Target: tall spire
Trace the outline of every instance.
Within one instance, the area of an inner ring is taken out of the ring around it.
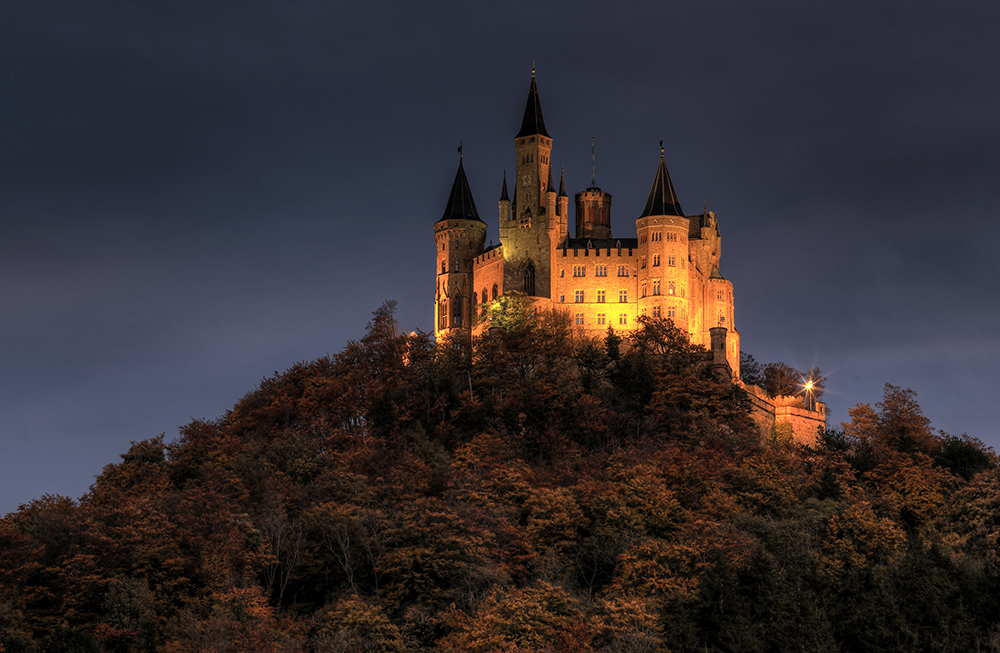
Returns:
[[[440,221],[460,219],[482,221],[478,215],[464,169],[460,148],[460,163],[445,211]]]
[[[504,169],[503,177],[502,192],[499,201],[510,201],[509,199],[506,178],[506,172]]]
[[[564,173],[564,169],[561,168],[561,173],[560,188],[557,196],[563,197],[567,197],[568,196],[566,191]]]
[[[553,192],[554,185],[551,166],[550,165],[546,188],[546,192]]]
[[[640,217],[660,215],[682,216],[684,215],[665,164],[663,141],[660,141],[661,157],[647,203]]]
[[[586,190],[600,190],[596,185],[596,150],[595,139],[596,138],[592,137],[592,181],[590,187]]]
[[[531,82],[524,115],[521,127],[515,138],[537,134],[548,137],[550,136],[546,131],[538,94],[533,68]]]

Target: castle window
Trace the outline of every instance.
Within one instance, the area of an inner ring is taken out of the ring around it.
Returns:
[[[498,298],[498,288],[497,284],[493,284],[492,289],[492,299],[495,300]]]
[[[628,301],[627,294],[627,290],[624,290],[624,289],[619,291],[619,299],[620,303],[627,303]]]
[[[459,259],[456,257],[454,260],[454,271],[457,272],[458,272],[459,268]]]
[[[621,313],[619,317],[619,324],[622,325],[627,325],[627,314],[625,313]]]
[[[687,313],[686,308],[682,307],[681,310],[681,319],[687,319]]]
[[[724,291],[720,290],[718,290],[717,293],[717,299],[719,300],[723,300],[725,299],[724,295]]]
[[[439,325],[439,329],[443,329],[447,327],[448,324],[447,319],[447,300],[442,300],[439,304],[438,311]]]
[[[626,265],[618,265],[618,277],[629,277],[629,267]],[[620,250],[619,253],[620,255]]]
[[[597,265],[595,268],[595,276],[602,277],[607,277],[607,265]]]
[[[560,276],[561,278],[564,277],[565,270],[560,270]]]
[[[532,262],[529,261],[524,271],[524,275],[523,286],[525,294],[531,296],[535,295],[535,268]]]
[[[653,295],[656,296],[660,295],[660,281],[656,279],[653,283]]]
[[[488,300],[487,290],[484,288],[481,295],[482,299],[482,303],[485,304],[489,301]]]
[[[560,297],[559,301],[562,303],[566,302],[565,301],[565,295],[560,295]]]
[[[668,266],[673,267],[675,267],[676,264],[675,255],[669,255],[668,258]]]
[[[442,274],[446,273],[446,263],[443,261],[442,260],[441,267],[441,272]]]
[[[641,259],[640,268],[641,269],[645,269],[647,265],[647,259],[644,255]],[[656,257],[654,257],[654,262],[656,259]]]
[[[584,291],[582,290],[579,290],[575,291],[575,301],[576,303],[580,303],[584,302]]]
[[[604,303],[606,295],[605,290],[598,290],[597,293],[597,302],[600,303]]]
[[[671,281],[672,282],[668,282],[668,294],[672,296],[676,294],[676,287],[675,282]]]
[[[661,255],[657,254],[653,256],[653,261],[652,266],[656,267],[660,265],[660,256]]]
[[[584,314],[582,313],[576,313],[575,316],[575,324],[579,325],[583,325],[584,323]]]
[[[463,303],[460,297],[455,297],[452,301],[452,322],[453,326],[462,326],[462,305]]]
[[[606,321],[606,314],[602,313],[598,313],[597,316],[597,324],[600,325],[604,325]]]
[[[667,311],[667,316],[673,319],[676,315],[676,311],[675,307],[671,305],[672,306],[668,306]]]
[[[676,242],[677,240],[677,234],[673,233],[668,233],[667,236],[667,241],[672,242]]]
[[[644,282],[640,284],[640,297],[646,297],[647,293],[647,284]]]
[[[653,307],[653,318],[657,318],[661,317],[661,310],[659,305],[657,305]]]
[[[724,314],[720,313],[718,319],[718,326],[725,326],[726,318]]]
[[[585,277],[586,266],[582,265],[576,265],[573,269],[573,277]]]

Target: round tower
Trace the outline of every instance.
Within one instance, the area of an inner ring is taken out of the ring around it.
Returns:
[[[478,303],[474,296],[474,259],[483,252],[487,226],[478,216],[461,159],[449,200],[442,218],[435,224],[436,264],[437,276],[435,298],[435,334],[437,338],[459,335],[463,337],[470,337],[475,315],[474,309]]]

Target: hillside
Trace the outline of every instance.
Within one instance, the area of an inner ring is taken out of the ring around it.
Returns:
[[[856,406],[843,430],[827,430],[813,449],[758,435],[744,393],[711,375],[703,348],[692,347],[669,321],[647,320],[627,340],[583,341],[561,318],[512,307],[502,325],[471,350],[456,343],[436,344],[423,334],[400,335],[390,302],[375,312],[365,336],[334,356],[301,363],[260,383],[219,420],[190,422],[173,442],[162,436],[134,443],[118,464],[108,465],[81,500],[45,496],[0,519],[0,651],[18,651],[506,651],[1000,651],[1000,478],[995,455],[975,439],[934,432],[911,391],[888,385],[880,402]]]

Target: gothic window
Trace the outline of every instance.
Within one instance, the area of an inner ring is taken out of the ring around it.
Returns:
[[[586,266],[582,265],[576,265],[573,269],[573,277],[585,277]]]
[[[656,296],[660,295],[660,282],[659,280],[655,280],[654,282],[653,280],[653,295]]]
[[[653,256],[653,261],[652,266],[656,267],[660,265],[660,256],[661,255],[657,254]]]
[[[644,282],[640,284],[640,297],[646,297],[647,293],[647,284]]]
[[[640,269],[645,269],[647,266],[647,259],[644,255],[641,259]],[[654,261],[658,260],[656,259],[658,258],[654,257]],[[655,266],[658,263],[654,263]]]
[[[498,288],[497,284],[493,284],[492,289],[492,299],[495,300],[498,298]]]
[[[523,288],[526,295],[531,296],[535,296],[535,268],[533,262],[529,261],[524,271]]]
[[[603,303],[605,302],[606,294],[605,290],[598,290],[597,293],[597,302],[599,303]]]
[[[575,301],[576,303],[580,303],[584,302],[584,291],[582,290],[577,290],[574,295]]]
[[[452,299],[452,322],[453,326],[462,326],[462,307],[463,303],[461,297],[456,297]]]
[[[439,321],[439,329],[443,329],[447,327],[448,324],[447,319],[447,300],[445,299],[439,303],[438,313]]]
[[[624,289],[619,291],[619,299],[620,303],[628,303],[627,290],[624,290]]]

